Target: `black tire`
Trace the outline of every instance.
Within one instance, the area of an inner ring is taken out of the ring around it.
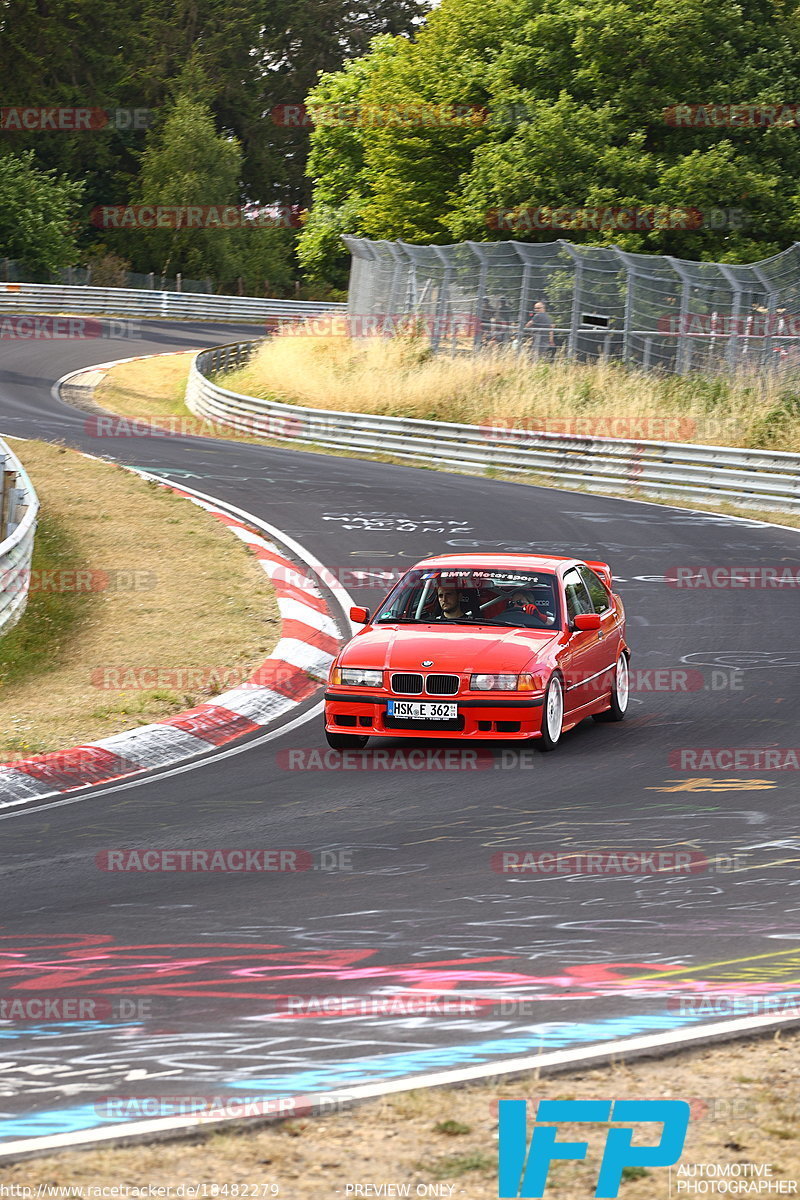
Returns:
[[[326,730],[325,735],[328,744],[331,748],[339,750],[362,749],[367,745],[369,739],[369,735],[361,735],[331,732]]]
[[[620,652],[615,671],[615,675],[611,695],[611,705],[609,709],[593,715],[594,720],[600,722],[618,722],[624,720],[629,702],[629,678],[628,659],[624,652]]]
[[[553,674],[548,683],[543,700],[542,711],[541,736],[534,741],[538,749],[543,752],[554,751],[560,740],[563,725],[564,709],[564,698],[563,681],[559,675]]]

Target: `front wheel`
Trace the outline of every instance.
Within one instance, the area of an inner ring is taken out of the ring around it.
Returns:
[[[564,702],[562,681],[558,675],[553,675],[548,683],[543,702],[541,736],[536,742],[537,748],[544,752],[551,751],[555,749],[560,739],[563,725]]]
[[[359,735],[331,732],[326,730],[325,735],[328,745],[334,749],[339,750],[362,749],[367,745],[369,739],[368,735]]]
[[[627,657],[624,653],[620,653],[616,664],[614,681],[611,694],[611,705],[609,709],[594,715],[595,721],[610,722],[617,722],[623,720],[628,706],[629,698],[629,670]]]

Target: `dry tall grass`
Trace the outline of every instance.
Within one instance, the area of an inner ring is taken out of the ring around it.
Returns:
[[[731,377],[681,377],[631,369],[614,362],[583,364],[568,360],[537,361],[510,348],[489,348],[474,354],[431,355],[426,342],[410,337],[361,339],[285,332],[268,340],[246,368],[225,377],[226,386],[244,393],[310,407],[573,433],[800,451],[800,376],[769,372],[741,374]]]

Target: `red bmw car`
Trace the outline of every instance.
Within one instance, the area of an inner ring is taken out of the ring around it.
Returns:
[[[362,748],[372,734],[384,737],[535,740],[542,750],[553,750],[563,733],[588,716],[619,722],[628,705],[630,652],[625,639],[625,617],[621,599],[614,593],[610,568],[601,562],[520,554],[464,554],[429,557],[407,572],[371,617],[368,609],[352,607],[351,620],[365,625],[340,652],[332,665],[325,697],[325,727],[328,744],[336,749]]]

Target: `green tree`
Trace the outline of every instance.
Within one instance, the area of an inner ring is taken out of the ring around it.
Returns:
[[[32,150],[40,166],[83,181],[89,206],[126,198],[137,169],[136,153],[144,146],[145,114],[116,113],[116,109],[142,109],[146,103],[135,77],[138,62],[147,52],[142,44],[140,4],[120,5],[107,0],[72,0],[67,4],[53,4],[39,0],[0,0],[0,73],[3,107],[96,109],[111,113],[104,127],[74,131],[25,131],[8,124],[0,136],[0,156]]]
[[[413,43],[401,38],[391,54],[379,43],[362,62],[324,81],[313,95],[333,96],[344,77],[360,80],[359,103],[381,106],[422,104],[484,107],[490,115],[485,121],[411,127],[401,122],[363,129],[347,143],[359,166],[347,191],[330,151],[333,138],[323,129],[314,129],[310,165],[322,218],[312,213],[300,242],[305,261],[323,263],[322,237],[349,223],[349,232],[416,242],[506,238],[614,242],[628,249],[732,261],[769,255],[793,242],[800,205],[800,140],[793,128],[677,127],[665,120],[665,109],[680,103],[779,104],[796,95],[800,84],[800,28],[796,13],[777,0],[721,0],[715,7],[698,0],[573,0],[503,0],[492,8],[475,0],[443,0]],[[522,222],[497,228],[496,210],[610,207],[722,208],[741,212],[741,227],[661,228],[627,232],[584,229],[538,229]]]
[[[187,90],[177,97],[161,127],[153,132],[144,151],[135,196],[137,203],[156,206],[225,206],[239,204],[242,152],[239,142],[233,136],[218,133],[209,106],[202,100],[203,78],[194,68],[185,78]],[[168,275],[180,272],[190,277],[224,279],[237,274],[238,261],[235,244],[235,232],[219,224],[208,228],[139,228],[123,231],[115,242],[139,270],[155,270]]]
[[[264,198],[278,198],[307,206],[311,199],[311,186],[306,174],[310,125],[282,124],[281,106],[301,106],[319,79],[364,56],[374,40],[382,35],[411,35],[430,6],[430,0],[374,0],[368,7],[350,0],[274,0],[261,11],[262,28],[257,57],[259,75],[254,92],[258,110],[246,127],[233,126],[245,145],[248,162],[246,180],[249,193]]]
[[[0,156],[0,256],[22,260],[31,269],[38,272],[54,271],[73,264],[78,256],[75,232],[76,218],[83,190],[81,185],[37,166],[32,151],[17,155]]]
[[[369,54],[347,63],[341,71],[324,75],[307,97],[308,110],[314,123],[308,172],[316,179],[313,205],[307,216],[298,244],[298,259],[310,278],[329,280],[339,286],[344,286],[349,261],[341,241],[341,234],[363,229],[362,211],[370,191],[365,161],[366,127],[361,118],[370,78],[382,70],[385,61],[402,52],[403,39],[386,36],[376,39]]]
[[[414,29],[428,0],[375,0],[368,10],[347,0],[199,0],[177,5],[171,0],[134,0],[122,6],[103,0],[71,0],[67,5],[31,0],[0,0],[0,77],[3,83],[3,106],[148,109],[159,125],[174,101],[176,84],[186,63],[194,57],[213,83],[206,97],[218,129],[229,132],[242,146],[241,182],[246,199],[260,203],[308,203],[311,191],[305,176],[309,126],[283,123],[273,110],[286,103],[298,107],[321,73],[338,70],[345,61],[363,54],[377,33],[400,34]],[[127,202],[134,192],[139,156],[145,144],[145,129],[132,126],[123,115],[91,133],[0,131],[0,154],[34,150],[40,165],[85,181],[88,206]],[[85,236],[97,237],[87,226]]]
[[[232,207],[245,214],[247,206],[242,203],[242,151],[240,143],[229,133],[218,133],[208,100],[213,90],[196,57],[190,58],[178,81],[179,91],[162,124],[152,132],[144,152],[135,197],[136,202],[150,206],[197,206],[207,211],[208,228],[123,229],[109,239],[116,249],[126,254],[137,270],[170,276],[180,273],[188,278],[212,279],[220,290],[283,292],[290,290],[294,272],[293,254],[296,231],[283,225],[288,213],[261,210],[267,224],[259,225],[257,207],[252,207],[253,217],[240,227],[224,227],[223,214]]]
[[[657,229],[647,232],[519,231],[525,240],[547,240],[561,236],[695,258],[734,260],[768,255],[792,241],[800,157],[791,129],[673,127],[665,119],[665,110],[678,103],[774,103],[796,92],[798,83],[797,30],[779,5],[725,1],[711,8],[698,0],[656,0],[647,6],[640,0],[589,0],[580,10],[562,0],[543,0],[497,57],[491,77],[492,103],[499,109],[511,102],[522,117],[508,128],[496,127],[478,149],[444,221],[455,237],[486,237],[487,215],[497,208],[652,206],[742,209],[746,223],[741,229]]]

